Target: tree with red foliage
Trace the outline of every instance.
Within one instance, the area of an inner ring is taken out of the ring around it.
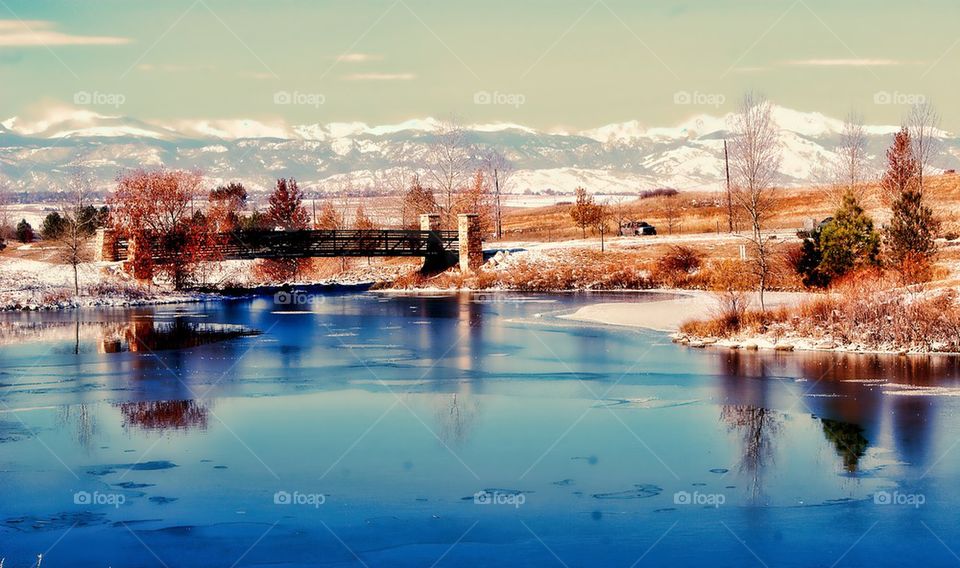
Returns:
[[[904,127],[895,134],[893,144],[887,151],[887,168],[882,177],[880,185],[882,201],[888,205],[892,204],[903,192],[912,189],[919,189],[920,164],[915,156],[910,133],[908,128]]]
[[[156,271],[165,276],[179,289],[187,283],[197,263],[211,259],[212,233],[204,215],[193,216],[193,200],[200,196],[203,177],[199,171],[168,170],[164,169],[150,170],[138,169],[118,176],[116,189],[109,199],[111,224],[120,234],[131,240],[135,254],[134,274],[150,277]],[[156,264],[155,257],[162,261]]]
[[[303,195],[295,179],[279,178],[274,189],[269,198],[269,204],[265,216],[267,224],[272,228],[287,231],[304,230],[309,228],[310,222],[309,214],[303,204]],[[309,259],[260,259],[255,266],[255,271],[261,278],[276,282],[285,282],[292,279],[297,280],[303,269],[309,265]]]
[[[357,207],[355,211],[353,223],[353,228],[358,230],[367,231],[373,231],[376,227],[375,222],[367,215],[362,201]],[[360,246],[363,248],[371,248],[377,245],[377,237],[364,237],[360,239]],[[367,263],[371,265],[371,258],[367,256]]]
[[[208,195],[208,201],[209,209],[208,216],[212,225],[220,232],[224,233],[233,231],[239,228],[240,222],[240,213],[246,206],[248,195],[243,184],[232,182],[227,185],[222,185],[210,191]]]
[[[364,230],[370,230],[375,228],[375,225],[372,219],[368,217],[365,211],[364,205],[361,202],[357,207],[355,212],[353,225],[355,229]]]
[[[309,226],[309,215],[303,204],[303,194],[294,178],[281,178],[277,180],[275,189],[269,198],[269,206],[267,212],[267,217],[274,227],[283,230],[303,230]]]
[[[918,159],[908,130],[905,126],[895,136],[893,145],[887,152],[888,166],[881,181],[881,187],[885,195],[890,201],[892,216],[885,233],[885,245],[887,257],[910,282],[928,279],[931,261],[937,250],[935,239],[940,225],[930,207],[925,204],[921,179],[922,163]]]
[[[581,228],[582,234],[582,238],[586,238],[586,229],[594,225],[598,218],[598,210],[593,196],[589,194],[585,188],[581,187],[577,187],[575,191],[576,198],[575,205],[571,207],[570,212],[571,217],[576,224]]]
[[[325,201],[321,206],[320,211],[315,223],[315,228],[323,230],[335,230],[344,228],[344,216],[336,210],[333,204],[329,201]]]

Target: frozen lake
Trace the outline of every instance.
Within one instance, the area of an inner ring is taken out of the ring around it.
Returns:
[[[42,553],[44,566],[625,566],[844,566],[957,565],[960,539],[955,513],[960,503],[960,366],[956,359],[693,350],[674,345],[661,333],[575,325],[555,317],[590,302],[639,301],[652,296],[464,294],[413,297],[347,293],[194,305],[0,315],[0,554],[4,568],[30,567]]]

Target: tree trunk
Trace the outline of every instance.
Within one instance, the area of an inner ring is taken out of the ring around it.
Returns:
[[[496,218],[496,236],[497,240],[502,240],[502,218],[501,199],[499,175],[498,169],[494,169],[494,182],[495,196]]]
[[[729,160],[729,156],[727,142],[728,141],[724,140],[724,152],[726,175],[726,192],[728,220],[728,226],[730,234],[734,232],[734,221],[733,206],[731,182]]]

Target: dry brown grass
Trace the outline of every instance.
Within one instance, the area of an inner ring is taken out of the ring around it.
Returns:
[[[729,310],[723,309],[713,317],[683,325],[680,332],[699,337],[743,337],[762,336],[777,341],[786,336],[839,345],[849,345],[874,350],[900,350],[926,352],[960,352],[960,307],[957,290],[948,288],[926,289],[921,286],[901,286],[901,275],[890,271],[871,270],[855,274],[834,285],[826,295],[815,298],[791,308],[784,307],[764,312],[756,310],[744,311],[738,318]]]
[[[605,252],[582,249],[560,251],[536,260],[514,259],[507,268],[499,269],[485,266],[473,274],[466,275],[457,270],[450,270],[437,275],[425,276],[415,270],[396,279],[391,287],[403,289],[432,287],[447,289],[463,288],[468,289],[499,289],[521,291],[608,290],[646,289],[656,286],[649,276],[649,266],[644,256],[629,252]]]
[[[400,289],[431,288],[501,289],[523,291],[590,290],[621,290],[663,288],[677,288],[742,292],[755,289],[756,282],[748,262],[723,257],[706,260],[698,250],[684,246],[669,246],[660,256],[652,257],[649,250],[610,250],[603,252],[591,249],[552,249],[532,258],[521,256],[512,257],[507,264],[495,268],[486,265],[473,275],[464,275],[457,268],[435,275],[423,275],[413,269],[393,281],[392,287]],[[771,279],[771,290],[802,290],[800,282],[784,262],[778,261],[777,277]]]
[[[668,234],[669,211],[679,211],[675,234],[686,234],[727,232],[727,215],[723,193],[717,192],[695,192],[681,192],[679,196],[638,199],[625,205],[629,218],[644,220],[656,226],[660,234]],[[511,209],[506,212],[504,226],[506,240],[532,240],[553,241],[580,238],[579,230],[572,221],[569,214],[570,205],[556,205],[531,209]],[[771,229],[792,229],[801,227],[807,218],[823,219],[834,212],[836,192],[821,188],[785,188],[778,191],[774,208],[775,214],[768,222]],[[960,175],[943,175],[927,178],[926,194],[933,209],[942,221],[944,234],[953,233],[960,235]],[[856,192],[862,197],[864,207],[879,225],[885,223],[889,215],[880,198],[878,184],[866,184]]]

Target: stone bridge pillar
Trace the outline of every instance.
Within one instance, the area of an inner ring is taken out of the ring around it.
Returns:
[[[421,231],[428,232],[426,247],[426,254],[421,272],[425,274],[438,273],[450,267],[451,263],[450,256],[445,249],[439,234],[441,227],[441,216],[438,214],[422,214],[420,217],[420,227]]]
[[[441,218],[440,214],[432,214],[420,214],[420,231],[429,231],[433,232],[441,230]]]
[[[478,214],[458,214],[458,225],[459,255],[460,267],[462,272],[471,272],[476,270],[481,266],[483,261],[482,240],[480,221]]]
[[[114,262],[118,260],[116,242],[117,238],[116,233],[113,229],[108,229],[102,228],[96,230],[95,251],[95,261]]]

